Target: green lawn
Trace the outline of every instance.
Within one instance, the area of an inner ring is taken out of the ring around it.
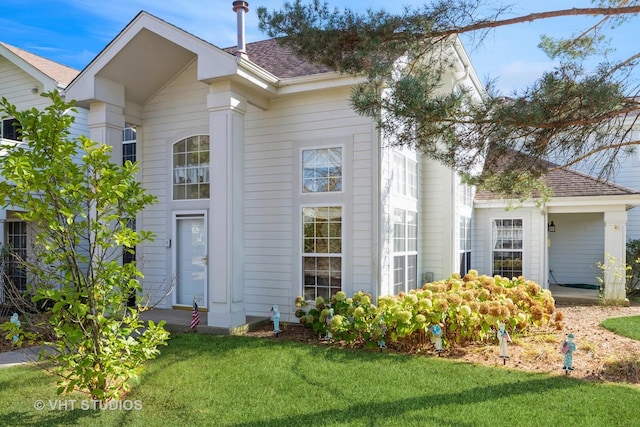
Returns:
[[[626,317],[611,318],[604,320],[601,324],[603,327],[619,335],[625,336],[636,340],[640,340],[640,316],[630,316]]]
[[[174,337],[159,358],[149,364],[139,383],[126,399],[142,406],[140,410],[84,410],[80,407],[83,397],[78,395],[59,397],[55,395],[54,378],[33,368],[21,367],[0,369],[0,424],[10,426],[82,425],[91,426],[226,426],[247,427],[270,426],[495,426],[640,426],[637,403],[640,398],[640,389],[629,386],[588,383],[562,375],[552,376],[520,372],[502,368],[491,368],[442,359],[358,350],[343,350],[336,348],[245,337],[218,337],[199,334],[187,334]],[[57,399],[66,401],[67,409],[50,409]],[[33,407],[39,399],[45,404],[45,409],[39,411]],[[75,399],[76,409],[70,410],[70,399]]]

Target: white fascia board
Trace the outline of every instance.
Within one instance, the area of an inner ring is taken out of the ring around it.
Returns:
[[[250,83],[251,85],[275,95],[277,91],[278,78],[264,69],[251,62],[241,58],[238,58],[238,65],[236,75],[242,79]]]
[[[569,213],[592,212],[601,212],[615,210],[620,210],[624,211],[636,206],[640,206],[640,194],[635,195],[597,196],[565,197],[559,198],[552,198],[540,207],[550,213]],[[474,201],[474,209],[496,209],[500,208],[516,210],[520,207],[524,208],[537,206],[534,200],[527,200],[521,204],[518,200],[497,199],[485,200]]]
[[[468,74],[467,79],[470,80],[478,94],[485,94],[485,88],[477,74],[462,42],[458,36],[455,36],[454,49],[460,61],[464,66],[464,67],[468,67]]]
[[[277,91],[278,95],[286,95],[326,89],[347,86],[353,86],[366,80],[362,77],[335,72],[325,73],[291,78],[287,78],[280,80]]]

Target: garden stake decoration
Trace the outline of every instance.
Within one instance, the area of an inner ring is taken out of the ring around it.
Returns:
[[[572,364],[572,355],[576,348],[576,344],[574,342],[574,333],[569,333],[566,340],[564,341],[560,351],[564,356],[563,369],[568,376],[569,372],[574,370]]]
[[[511,342],[511,338],[506,330],[504,322],[498,322],[498,340],[500,348],[500,356],[503,360],[503,364],[506,364],[506,359],[509,358],[508,351],[508,343]]]
[[[18,313],[16,313],[14,312],[10,319],[10,322],[15,325],[16,325],[17,328],[20,328],[21,324],[21,323],[18,318]],[[17,334],[12,337],[12,343],[14,343],[14,344],[19,340],[19,336]]]
[[[326,338],[328,341],[332,341],[332,334],[330,329],[331,327],[331,321],[333,320],[334,314],[334,309],[330,307],[327,317],[326,316],[327,332]]]
[[[277,305],[273,305],[270,311],[271,316],[273,321],[274,329],[274,334],[278,337],[281,331],[279,327],[280,311],[279,313],[278,307]]]
[[[386,325],[383,323],[381,323],[382,336],[378,342],[379,343],[377,343],[380,350],[381,352],[383,348],[386,348],[385,336],[386,332]]]
[[[434,343],[436,353],[437,353],[439,357],[442,351],[442,330],[440,326],[441,325],[435,324],[433,325],[432,325],[428,328],[432,334],[432,340]]]

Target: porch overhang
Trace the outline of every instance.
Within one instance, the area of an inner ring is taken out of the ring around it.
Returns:
[[[71,83],[66,91],[67,98],[76,100],[77,104],[88,109],[93,102],[104,102],[123,107],[127,105],[142,106],[185,68],[196,61],[197,67],[197,79],[207,85],[220,80],[232,80],[247,94],[257,98],[270,96],[276,92],[276,77],[256,66],[145,12],[141,12],[132,21]]]

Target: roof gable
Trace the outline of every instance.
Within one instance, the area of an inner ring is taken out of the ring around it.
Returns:
[[[17,58],[26,64],[44,75],[60,86],[65,87],[78,75],[79,71],[74,69],[34,54],[19,48],[0,42],[0,45],[13,54]],[[33,76],[39,79],[40,81],[40,76]],[[20,67],[24,69],[26,67]]]
[[[198,78],[203,81],[214,79],[218,75],[231,75],[236,73],[237,67],[235,57],[225,52],[221,49],[149,13],[142,11],[101,51],[70,85],[67,94],[82,103],[93,99],[113,102],[117,104],[125,101],[120,96],[126,92],[128,100],[138,104],[142,104],[182,69],[197,60]],[[112,82],[104,85],[105,81]]]

